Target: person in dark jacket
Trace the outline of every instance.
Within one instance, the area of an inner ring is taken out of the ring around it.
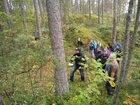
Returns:
[[[116,45],[116,49],[115,47],[114,52],[115,52],[118,64],[120,64],[121,59],[122,55],[122,51],[120,46],[118,45]]]
[[[109,56],[107,53],[107,50],[105,48],[101,56],[102,69],[105,69],[106,65],[106,62]]]
[[[95,60],[101,59],[102,51],[101,52],[101,47],[97,47],[96,51],[95,52]]]
[[[71,58],[70,63],[76,62],[75,63],[73,67],[70,74],[70,81],[73,82],[74,80],[74,75],[75,71],[79,69],[81,76],[81,80],[84,81],[85,80],[84,75],[84,65],[86,62],[86,60],[84,56],[81,52],[79,48],[76,48],[75,52]]]

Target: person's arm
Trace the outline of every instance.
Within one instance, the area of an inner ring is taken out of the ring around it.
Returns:
[[[75,60],[75,55],[74,53],[70,60],[70,64],[71,63]]]
[[[96,60],[101,59],[101,57],[102,53],[99,54],[98,53],[95,59]]]

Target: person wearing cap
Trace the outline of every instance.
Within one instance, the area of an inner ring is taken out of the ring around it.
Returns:
[[[107,53],[107,49],[104,49],[102,54],[101,57],[102,69],[105,69],[106,65],[106,62],[109,56]]]
[[[115,83],[117,81],[119,69],[119,66],[116,60],[116,55],[115,54],[111,54],[108,59],[108,61],[110,65],[108,71],[108,76],[114,79],[112,80],[110,80],[106,82],[106,89],[109,95],[112,95],[113,93],[113,88],[110,83],[114,82]]]
[[[73,82],[74,80],[74,75],[75,71],[79,69],[81,77],[81,79],[83,82],[85,78],[84,77],[84,65],[86,62],[86,60],[84,56],[81,52],[79,48],[77,48],[76,47],[75,52],[71,58],[70,63],[71,63],[75,62],[71,71],[70,76],[70,81]]]

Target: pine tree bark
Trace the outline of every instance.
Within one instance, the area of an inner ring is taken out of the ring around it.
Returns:
[[[92,0],[92,14],[94,14],[94,10],[95,12],[94,8],[95,10],[95,2],[94,4],[95,0]]]
[[[126,27],[125,32],[124,43],[123,47],[124,51],[123,54],[123,58],[121,68],[121,70],[118,82],[115,89],[113,100],[112,105],[117,105],[118,100],[118,96],[122,85],[123,83],[123,81],[125,70],[127,58],[128,48],[128,42],[130,33],[130,29],[132,16],[133,4],[133,0],[130,0],[129,4],[127,17],[126,20]]]
[[[112,39],[113,47],[116,43],[116,31],[117,17],[117,0],[114,0],[113,13],[113,28],[112,35]]]
[[[43,12],[46,12],[46,4],[45,6],[46,2],[45,1],[47,0],[41,0],[42,2],[41,1],[42,7]]]
[[[108,13],[108,1],[106,0],[104,2],[105,5],[104,6],[105,8],[104,9],[105,13]]]
[[[102,24],[104,24],[104,0],[102,0]]]
[[[89,18],[91,21],[91,0],[89,0]]]
[[[98,0],[98,24],[100,24],[100,0]]]
[[[136,18],[136,14],[137,4],[137,0],[134,0],[134,11],[133,18]]]
[[[43,9],[41,0],[38,0],[38,2],[40,13],[42,24],[42,26],[45,26],[44,21],[43,13]]]
[[[41,29],[39,17],[38,9],[37,6],[38,8],[37,4],[37,0],[33,0],[34,5],[35,15],[36,19],[37,29],[39,33],[39,39],[41,39],[42,33],[41,34]]]
[[[134,30],[132,38],[130,41],[131,44],[130,45],[128,56],[128,58],[126,66],[126,70],[125,70],[123,82],[125,83],[126,82],[126,78],[128,73],[128,69],[129,69],[132,56],[132,55],[134,48],[136,40],[136,38],[138,34],[138,30],[140,18],[140,0],[138,0],[138,4],[137,9],[136,18]],[[135,0],[135,2],[136,2],[136,1]]]
[[[10,12],[7,0],[3,0],[4,8],[5,13],[8,15],[10,15]],[[12,24],[10,19],[8,18],[7,22],[10,29],[11,27],[12,29]]]
[[[85,14],[85,2],[86,1],[82,0],[82,4],[83,12],[81,13]]]
[[[80,7],[79,5],[80,9],[80,13],[82,13],[82,0],[80,0]]]
[[[75,0],[75,10],[78,14],[79,10],[78,7],[79,9],[78,4],[78,0]]]
[[[22,20],[25,32],[27,32],[27,25],[25,21],[25,17],[24,19],[25,15],[26,15],[24,7],[25,4],[24,4],[23,0],[18,0],[20,1],[19,5],[21,9],[21,15],[23,18]]]
[[[68,19],[70,10],[70,0],[65,0],[64,5],[64,16],[63,20],[64,24]]]
[[[63,40],[62,29],[61,25],[60,10],[59,0],[46,0],[48,16],[49,27],[51,42],[52,49],[53,53],[56,58],[54,61],[55,67],[56,65],[55,70],[55,84],[56,94],[60,96],[64,95],[65,93],[69,91],[68,82],[67,80],[66,65],[64,49]]]
[[[117,9],[118,10],[117,13],[117,24],[119,22],[121,17],[120,18],[121,14],[121,0],[118,0],[118,4]]]

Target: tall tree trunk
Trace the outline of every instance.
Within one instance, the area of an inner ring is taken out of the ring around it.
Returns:
[[[113,28],[112,35],[112,39],[113,47],[116,43],[116,30],[117,16],[117,0],[114,0],[114,4],[113,13]]]
[[[65,0],[64,5],[64,18],[63,19],[64,23],[68,20],[70,9],[70,0]]]
[[[89,0],[89,18],[91,21],[91,0]]]
[[[118,4],[117,9],[118,10],[117,13],[117,24],[120,20],[121,12],[121,0],[118,0]]]
[[[104,0],[102,0],[102,24],[104,24]]]
[[[82,0],[82,2],[83,14],[85,14],[85,2],[86,1]]]
[[[105,8],[104,9],[105,13],[108,13],[108,0],[105,0],[104,2],[104,6]]]
[[[126,63],[125,63],[127,60],[128,46],[129,37],[130,33],[130,29],[132,16],[133,4],[133,0],[130,0],[129,4],[127,17],[126,20],[127,21],[126,24],[125,34],[124,41],[123,50],[124,48],[123,56],[122,65],[121,66],[121,70],[119,78],[118,83],[116,86],[113,99],[112,105],[117,105],[118,100],[118,96],[122,85],[123,84],[123,80],[125,71]]]
[[[63,16],[63,2],[64,1],[60,0],[60,13],[61,19]]]
[[[42,8],[43,12],[47,11],[46,10],[46,6],[45,3],[46,5],[45,1],[47,0],[41,0]],[[45,5],[45,6],[44,7],[44,5]]]
[[[74,5],[73,4],[73,0],[71,0],[71,13],[74,13],[74,8],[73,10]]]
[[[10,15],[9,7],[8,4],[7,0],[3,0],[4,8],[5,13],[9,15]],[[10,29],[11,27],[12,29],[12,24],[10,19],[8,18],[7,22]]]
[[[0,32],[2,32],[3,28],[2,23],[0,23]],[[3,12],[4,11],[3,8],[4,10],[3,6],[0,6],[0,12]],[[0,22],[2,19],[1,14],[0,16]],[[2,1],[0,1],[0,5],[2,5]]]
[[[78,5],[78,0],[75,0],[75,10],[78,14],[79,10],[77,9],[79,8]]]
[[[24,4],[23,0],[20,0],[19,7],[20,5],[21,11],[21,16],[24,18],[22,20],[25,32],[27,32],[27,25],[25,21],[25,17],[24,19],[26,13],[25,12],[25,8],[24,10],[25,2]]]
[[[55,58],[54,63],[56,67],[55,68],[55,87],[57,95],[61,96],[65,94],[65,93],[69,91],[68,82],[67,80],[66,65],[64,49],[63,40],[62,29],[61,25],[60,10],[59,0],[46,0],[48,16],[49,28],[51,40],[51,44],[54,55],[57,59],[57,61]]]
[[[126,80],[127,74],[128,74],[128,70],[130,66],[130,62],[132,57],[132,52],[133,54],[134,47],[136,40],[136,38],[138,34],[137,32],[138,32],[139,23],[140,19],[140,0],[138,0],[138,4],[136,18],[135,25],[133,35],[131,40],[130,41],[131,44],[130,45],[128,56],[128,58],[126,66],[126,70],[125,70],[123,82],[127,81]],[[136,1],[135,0],[135,2],[136,2]]]
[[[133,16],[134,20],[136,16],[136,11],[137,5],[136,0],[134,0],[134,11]]]
[[[39,39],[41,39],[42,33],[41,34],[41,29],[39,17],[38,9],[37,6],[38,8],[37,4],[37,0],[33,0],[34,4],[35,15],[36,19],[37,28],[39,35]]]
[[[95,12],[94,8],[95,10],[95,3],[94,5],[95,0],[92,0],[92,14],[94,14],[94,10]]]
[[[98,24],[100,24],[100,0],[98,0]]]
[[[38,2],[40,13],[41,18],[42,22],[42,26],[45,26],[44,22],[43,9],[41,0],[38,0]]]
[[[82,0],[80,0],[80,7],[79,5],[80,9],[80,13],[82,13]]]

